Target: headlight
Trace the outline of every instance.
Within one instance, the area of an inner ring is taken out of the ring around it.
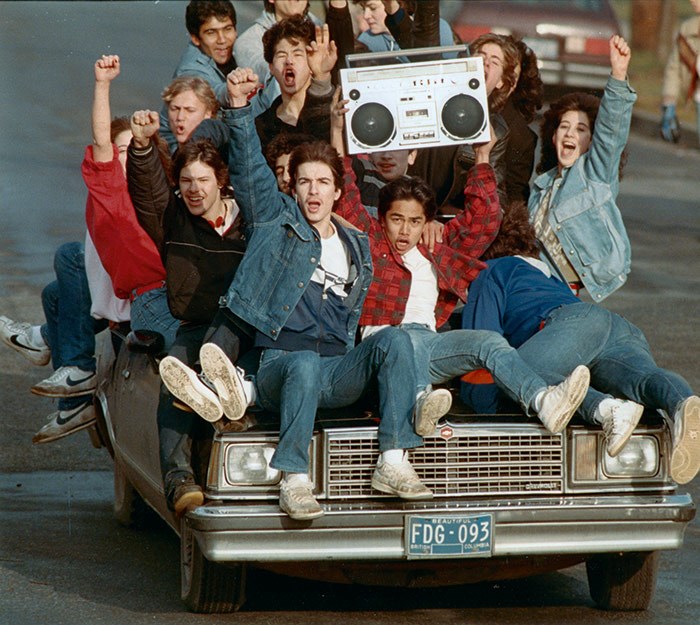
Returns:
[[[269,463],[275,451],[274,445],[262,444],[237,445],[229,445],[226,450],[225,477],[228,484],[233,485],[267,485],[277,483],[280,479],[280,471],[270,467]]]
[[[603,470],[606,476],[613,477],[650,477],[657,474],[659,467],[659,453],[656,438],[649,436],[633,436],[618,455],[612,459],[606,452],[603,457]]]

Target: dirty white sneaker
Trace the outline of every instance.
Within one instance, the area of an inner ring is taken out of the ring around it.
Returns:
[[[551,433],[558,433],[564,430],[566,426],[585,397],[590,381],[590,373],[586,366],[580,365],[562,382],[558,385],[547,388],[542,399],[541,406],[538,412],[538,417]]]
[[[38,395],[49,397],[68,397],[88,394],[94,392],[97,385],[97,377],[94,371],[86,371],[74,366],[64,366],[58,368],[50,377],[37,383],[31,388],[31,392]]]
[[[404,499],[411,500],[429,499],[433,497],[433,493],[421,482],[414,469],[404,454],[402,462],[398,464],[389,464],[380,458],[375,468],[371,481],[372,487],[379,491],[397,496]]]
[[[617,456],[628,442],[638,423],[644,411],[645,407],[632,401],[616,400],[609,413],[603,419],[601,425],[602,425],[607,452],[609,456],[613,457]]]
[[[216,394],[197,376],[196,372],[176,358],[171,356],[167,356],[160,361],[159,370],[162,381],[171,393],[178,399],[200,415],[205,421],[215,422],[222,418],[223,412],[222,406]]]
[[[21,354],[33,364],[39,366],[45,366],[50,360],[51,354],[49,346],[45,343],[37,344],[32,340],[32,325],[28,323],[14,321],[4,316],[0,316],[0,340],[8,346]]]
[[[243,376],[226,355],[220,347],[213,343],[204,343],[200,350],[200,360],[203,373],[215,388],[224,413],[228,419],[235,421],[240,420],[245,414],[248,404],[243,385]]]
[[[95,423],[95,414],[92,399],[90,401],[68,410],[60,410],[49,415],[49,419],[46,425],[39,430],[32,438],[32,442],[38,444],[51,442],[89,427]]]
[[[700,469],[700,396],[691,396],[681,403],[673,417],[671,465],[671,478],[680,485],[690,482],[697,474]]]
[[[323,510],[313,495],[313,486],[310,482],[297,479],[292,479],[284,478],[280,483],[280,494],[279,505],[281,509],[293,519],[298,520],[310,520],[323,516],[324,512]]]
[[[445,389],[433,389],[428,387],[419,395],[416,401],[414,423],[416,433],[421,436],[427,436],[433,434],[438,421],[449,411],[452,403],[452,396],[449,390]]]

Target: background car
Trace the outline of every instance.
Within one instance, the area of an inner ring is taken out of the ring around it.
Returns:
[[[463,2],[444,2],[440,9],[464,43],[468,43],[480,35],[489,32],[510,35],[524,40],[537,55],[542,80],[546,85],[602,90],[610,72],[608,40],[613,34],[620,33],[620,25],[613,9],[608,0],[467,0]]]

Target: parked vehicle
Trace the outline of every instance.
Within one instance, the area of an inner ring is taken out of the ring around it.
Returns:
[[[446,3],[452,26],[463,42],[468,43],[480,35],[489,32],[512,35],[518,39],[522,38],[537,55],[541,78],[546,85],[602,90],[610,72],[608,41],[613,34],[620,34],[620,26],[609,0],[467,0],[459,3]],[[462,9],[456,12],[454,5],[460,5]]]
[[[591,595],[600,608],[614,610],[644,610],[654,594],[659,550],[680,548],[687,524],[695,517],[695,507],[689,494],[679,491],[669,477],[669,435],[661,420],[649,414],[622,453],[615,460],[604,455],[601,429],[572,424],[563,434],[552,435],[537,421],[519,414],[478,415],[456,410],[410,457],[422,481],[434,491],[434,500],[409,503],[372,490],[370,482],[378,452],[376,418],[370,406],[320,414],[311,446],[310,474],[325,516],[305,523],[292,520],[278,509],[279,472],[268,466],[277,441],[276,416],[259,413],[217,428],[211,441],[197,441],[193,461],[206,493],[206,502],[179,522],[167,508],[160,476],[156,420],[159,379],[157,373],[158,345],[118,340],[118,357],[111,365],[109,335],[103,335],[103,355],[99,362],[100,383],[97,392],[98,424],[93,439],[108,447],[114,459],[114,515],[124,526],[136,523],[149,506],[181,536],[181,596],[189,609],[198,612],[231,612],[244,603],[247,567],[254,566],[286,574],[334,582],[413,586],[438,586],[520,577],[586,562]]]

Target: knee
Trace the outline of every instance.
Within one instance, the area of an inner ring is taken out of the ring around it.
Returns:
[[[67,268],[84,268],[84,248],[82,243],[76,242],[63,243],[58,247],[54,255],[54,271],[57,273]]]
[[[321,365],[320,356],[315,352],[302,351],[289,354],[286,360],[284,371],[286,380],[300,385],[306,385],[311,384],[318,385],[320,381]]]
[[[58,285],[57,281],[52,281],[44,287],[41,293],[41,298],[43,307],[45,311],[53,308],[54,304],[58,298]]]
[[[377,339],[375,346],[375,350],[379,350],[383,354],[393,353],[409,359],[413,359],[413,345],[410,335],[406,332],[396,327],[389,327],[382,330],[376,335]]]

